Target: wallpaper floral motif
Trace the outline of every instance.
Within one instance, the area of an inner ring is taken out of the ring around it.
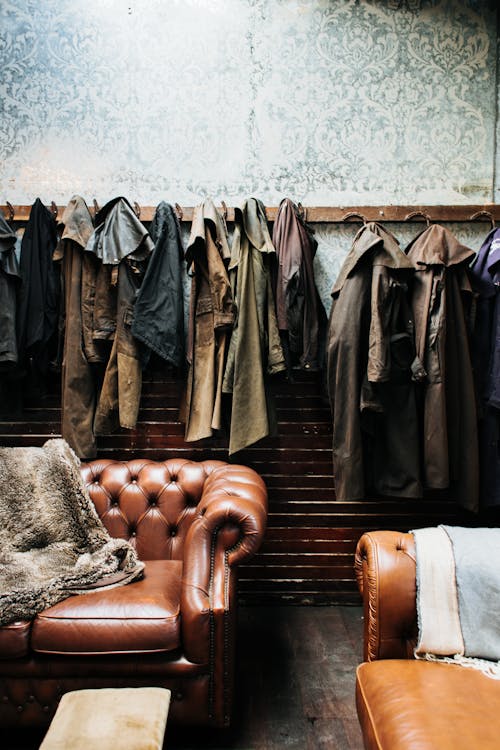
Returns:
[[[493,199],[495,104],[496,15],[488,2],[463,0],[172,0],[3,0],[0,6],[0,94],[2,121],[0,136],[0,202],[30,202],[37,196],[63,204],[74,191],[101,203],[118,192],[147,205],[165,199],[191,205],[207,194],[231,203],[252,194],[274,206],[285,194],[306,204],[416,203],[480,202]]]
[[[230,205],[253,194],[272,206],[286,195],[306,205],[484,202],[494,199],[494,180],[500,169],[495,147],[497,100],[495,69],[497,50],[495,13],[490,3],[477,0],[84,0],[3,0],[0,6],[0,202],[31,203],[37,196],[63,205],[74,192],[102,203],[117,193],[151,206],[164,199],[192,206],[207,194]],[[330,291],[358,226],[315,225],[319,248],[315,263],[317,284],[327,311],[330,306]],[[478,250],[487,228],[485,224],[450,226],[465,243]],[[423,226],[415,223],[389,226],[404,247]]]

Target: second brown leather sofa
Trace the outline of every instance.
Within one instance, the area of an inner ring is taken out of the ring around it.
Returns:
[[[377,531],[364,534],[358,542],[355,561],[356,574],[364,605],[364,663],[357,668],[356,702],[366,750],[497,750],[500,746],[500,681],[488,677],[476,670],[458,665],[415,660],[413,654],[417,636],[416,587],[416,561],[413,535],[389,531]]]

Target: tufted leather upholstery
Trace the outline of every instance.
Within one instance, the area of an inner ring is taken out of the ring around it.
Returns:
[[[456,665],[419,661],[412,658],[417,635],[416,590],[416,561],[413,535],[390,531],[376,531],[363,534],[358,543],[355,558],[355,570],[364,605],[364,663],[358,666],[356,682],[356,704],[366,750],[469,750],[473,748],[493,750],[499,747],[500,719],[497,708],[500,698],[500,683],[475,670]]]
[[[364,608],[364,659],[368,661],[391,658],[408,658],[412,657],[417,635],[416,592],[416,561],[413,534],[388,531],[366,532],[359,540],[355,556],[355,571],[359,589],[363,596]]]
[[[267,521],[267,491],[261,478],[248,467],[213,461],[194,462],[183,459],[160,461],[137,459],[125,462],[100,459],[81,465],[82,476],[101,519],[112,536],[130,540],[145,563],[145,579],[119,588],[70,597],[39,614],[32,623],[17,623],[0,629],[0,725],[48,724],[63,692],[83,688],[153,685],[172,690],[170,721],[189,724],[225,726],[230,723],[234,678],[234,658],[237,600],[237,566],[250,558],[261,545]]]

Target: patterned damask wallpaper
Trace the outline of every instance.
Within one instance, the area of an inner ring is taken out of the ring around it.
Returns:
[[[102,203],[119,193],[146,206],[163,199],[191,206],[207,194],[230,205],[251,194],[274,206],[286,195],[306,205],[361,205],[365,203],[445,203],[490,201],[494,198],[496,112],[496,14],[488,0],[45,0],[2,0],[0,7],[0,202],[31,203],[37,196],[63,205],[74,192]],[[318,262],[325,300],[329,300],[330,280],[350,244],[355,227],[318,227],[320,251]],[[485,233],[483,224],[474,233]]]

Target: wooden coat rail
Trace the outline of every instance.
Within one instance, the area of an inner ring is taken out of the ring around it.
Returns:
[[[395,205],[373,206],[323,206],[303,207],[305,217],[308,223],[354,223],[362,221],[399,222],[409,221],[430,222],[466,222],[471,221],[500,222],[500,204],[460,204],[456,205]],[[31,206],[6,204],[0,206],[5,218],[11,221],[26,222],[29,217]],[[156,210],[156,206],[140,206],[134,202],[134,208],[143,222],[151,221]],[[175,204],[180,219],[184,222],[192,222],[194,207],[181,207]],[[223,205],[219,207],[229,223],[234,220],[234,208]],[[268,221],[274,221],[279,207],[266,207]],[[52,202],[47,208],[57,216],[61,215],[64,208]],[[96,211],[96,203],[94,207],[90,206],[91,214]]]

